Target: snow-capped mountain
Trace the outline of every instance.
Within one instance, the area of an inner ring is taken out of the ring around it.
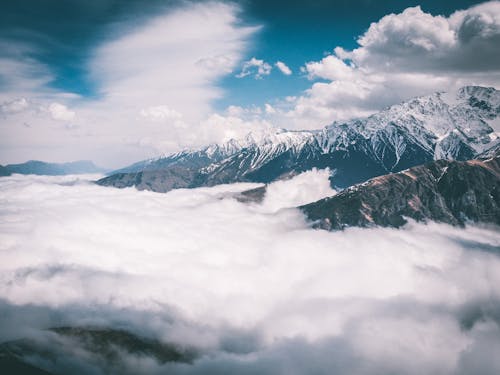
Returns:
[[[434,160],[443,159],[468,160],[499,144],[500,90],[468,85],[453,93],[437,93],[427,96],[415,98],[388,108],[369,117],[341,123],[334,123],[318,131],[289,131],[281,129],[257,136],[252,134],[243,139],[230,141],[220,145],[212,145],[200,150],[186,151],[152,160],[141,162],[116,172],[98,182],[99,184],[120,187],[134,186],[138,188],[162,192],[181,187],[211,186],[216,184],[246,181],[267,183],[285,175],[298,173],[313,168],[330,168],[332,186],[343,188],[376,176],[399,171]]]

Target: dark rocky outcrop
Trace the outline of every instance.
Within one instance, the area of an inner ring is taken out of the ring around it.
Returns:
[[[11,174],[9,170],[4,166],[0,165],[0,176],[9,176]]]
[[[486,160],[455,161],[441,160],[396,173],[374,178],[366,182],[347,189],[334,196],[300,207],[315,227],[330,230],[335,230],[353,226],[363,227],[378,226],[400,227],[406,223],[408,218],[418,221],[426,221],[430,220],[455,225],[463,225],[468,222],[490,223],[500,225],[500,155]]]
[[[234,198],[238,201],[242,203],[262,203],[265,197],[265,196],[267,189],[267,185],[265,185],[253,189],[247,190],[244,191],[234,196]]]
[[[148,190],[163,193],[174,189],[183,188],[189,188],[199,186],[195,184],[197,171],[190,168],[185,168],[182,166],[171,166],[171,167],[159,170],[147,170],[131,173],[119,173],[100,179],[97,183],[103,186],[111,186],[119,188],[123,188],[135,186],[139,190]]]

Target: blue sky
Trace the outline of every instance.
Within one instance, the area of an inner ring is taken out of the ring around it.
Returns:
[[[351,50],[357,46],[356,40],[371,23],[390,13],[398,13],[408,7],[419,5],[426,11],[436,14],[448,15],[458,9],[463,9],[481,2],[468,0],[452,1],[414,1],[396,0],[382,1],[364,0],[314,1],[248,0],[235,2],[241,6],[241,22],[251,25],[261,25],[262,29],[254,36],[246,53],[246,58],[255,57],[270,62],[283,61],[296,73],[288,77],[275,70],[268,78],[258,80],[247,77],[243,79],[236,78],[234,74],[229,74],[220,81],[220,86],[226,90],[226,95],[215,103],[217,109],[221,110],[230,105],[246,106],[263,104],[277,98],[297,94],[311,86],[299,69],[307,61],[318,60],[338,45]],[[120,21],[138,25],[159,13],[178,6],[179,1],[157,0],[144,1],[136,0],[115,1],[81,0],[21,0],[4,4],[0,16],[0,35],[31,43],[39,48],[33,57],[48,65],[54,73],[54,79],[48,85],[55,88],[91,98],[98,96],[99,83],[90,79],[86,70],[86,63],[96,45],[113,35],[112,26]]]
[[[452,91],[463,85],[474,84],[498,87],[500,80],[500,1],[405,1],[339,0],[284,1],[244,0],[239,1],[113,0],[19,0],[2,4],[0,21],[0,163],[21,162],[27,159],[58,161],[93,159],[106,166],[119,166],[141,159],[240,137],[254,131],[266,131],[278,127],[294,129],[317,129],[336,121],[367,115],[411,97],[439,91]],[[279,61],[289,68],[292,74],[283,74],[275,64]]]
[[[222,86],[228,89],[229,95],[217,103],[219,109],[231,104],[242,105],[261,105],[277,97],[296,95],[311,85],[299,70],[307,61],[320,60],[325,53],[331,53],[336,46],[342,46],[348,50],[357,47],[357,37],[363,33],[371,23],[390,13],[398,13],[409,7],[420,5],[424,11],[429,11],[434,14],[448,15],[455,11],[481,2],[479,1],[424,1],[386,0],[382,1],[366,0],[350,0],[330,1],[326,0],[308,1],[241,1],[244,11],[244,19],[251,23],[263,24],[263,29],[256,36],[253,44],[248,53],[248,58],[253,56],[269,61],[284,61],[297,74],[287,77],[276,71],[267,78],[262,80],[248,79],[242,80],[230,75],[221,82]]]

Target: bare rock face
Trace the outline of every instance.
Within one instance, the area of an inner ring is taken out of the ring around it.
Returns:
[[[164,193],[174,189],[194,187],[192,183],[195,178],[196,172],[189,168],[184,168],[181,166],[173,166],[171,167],[154,171],[146,170],[134,173],[118,173],[104,178],[98,181],[98,184],[104,186],[111,186],[119,188],[135,187],[139,190],[148,190],[161,193]]]
[[[256,188],[244,191],[236,195],[235,198],[238,201],[242,203],[262,203],[265,197],[265,196],[267,189],[267,185],[265,185]]]
[[[311,131],[291,131],[276,129],[263,134],[249,134],[246,138],[209,146],[199,150],[189,150],[155,159],[143,161],[113,173],[97,182],[103,186],[125,187],[134,186],[139,189],[163,192],[177,188],[188,188],[238,182],[268,183],[289,174],[296,174],[315,168],[321,169],[328,168],[332,171],[331,183],[334,188],[341,189],[365,181],[370,178],[398,171],[440,159],[463,160],[473,159],[486,150],[497,145],[500,141],[493,128],[500,112],[500,91],[493,88],[470,86],[453,93],[439,93],[417,98],[392,106],[369,117],[330,125],[321,130]]]
[[[315,227],[330,230],[337,230],[352,226],[364,227],[377,226],[399,227],[405,224],[409,218],[419,221],[426,221],[430,220],[455,225],[463,225],[468,222],[490,223],[500,225],[500,154],[487,160],[455,161],[441,160],[396,173],[374,178],[366,182],[347,189],[334,196],[300,207]]]

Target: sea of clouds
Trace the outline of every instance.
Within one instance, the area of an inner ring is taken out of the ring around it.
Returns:
[[[0,342],[39,335],[42,329],[60,326],[96,326],[125,329],[136,334],[195,349],[198,354],[193,363],[158,363],[150,358],[123,355],[120,373],[239,374],[425,374],[500,374],[500,320],[500,236],[498,228],[471,226],[464,229],[436,223],[423,224],[411,223],[402,229],[374,228],[351,228],[337,233],[312,229],[296,206],[335,194],[328,184],[329,171],[313,171],[269,185],[263,203],[239,203],[233,196],[258,184],[235,184],[206,188],[177,190],[162,194],[145,191],[99,187],[90,181],[97,176],[13,176],[0,178]],[[85,373],[113,373],[109,367],[104,370],[80,349],[58,365]]]

